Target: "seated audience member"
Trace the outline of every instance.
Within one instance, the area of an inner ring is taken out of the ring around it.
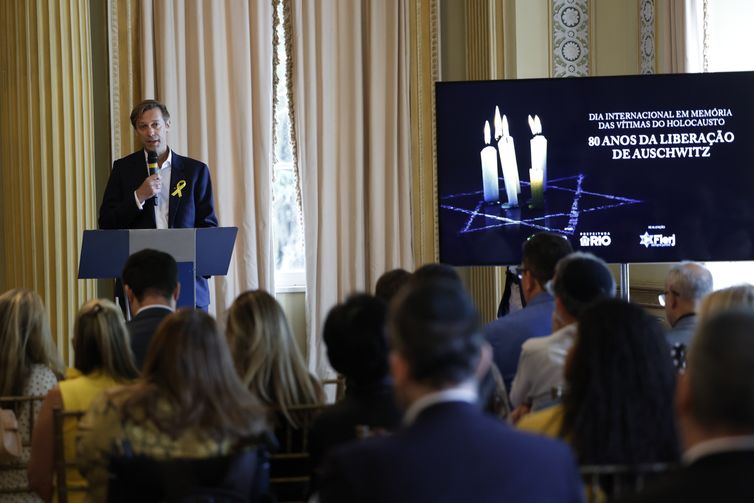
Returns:
[[[696,311],[699,303],[703,297],[712,291],[713,281],[711,274],[705,267],[700,264],[692,262],[682,262],[670,268],[665,281],[665,290],[663,294],[666,319],[671,327],[666,334],[666,340],[671,347],[678,345],[688,346],[695,329],[697,321]]]
[[[82,436],[79,445],[79,462],[90,484],[90,493],[95,501],[104,501],[108,480],[108,466],[111,460],[132,457],[144,457],[160,461],[179,459],[198,459],[229,455],[248,445],[258,445],[266,432],[265,411],[254,396],[248,391],[236,374],[226,342],[213,318],[202,310],[182,309],[166,318],[152,339],[144,364],[142,378],[139,382],[109,390],[94,401],[80,425]],[[254,474],[242,474],[247,478]]]
[[[546,501],[575,502],[582,499],[578,472],[570,450],[563,444],[517,432],[506,425],[482,413],[477,404],[475,375],[491,360],[472,301],[456,281],[439,280],[421,282],[402,292],[391,309],[389,327],[391,346],[390,363],[397,399],[406,409],[402,428],[391,436],[370,438],[338,447],[324,462],[319,497],[322,502],[400,503],[423,501],[437,503],[467,501],[479,503],[507,501],[542,502]]]
[[[122,275],[123,284],[133,317],[126,325],[130,334],[130,340],[136,366],[141,369],[152,336],[163,319],[175,310],[180,290],[176,262],[171,255],[157,250],[145,249],[131,255],[126,262]]]
[[[684,451],[682,468],[648,484],[644,490],[635,496],[620,500],[625,503],[706,502],[744,503],[754,501],[754,486],[750,477],[754,470],[754,312],[733,310],[722,312],[700,322],[691,344],[686,372],[679,377],[676,393],[676,413]]]
[[[551,294],[546,291],[545,285],[552,279],[557,262],[573,251],[569,241],[560,235],[542,232],[532,236],[522,246],[522,265],[519,269],[521,276],[521,288],[526,304],[523,309],[513,312],[488,324],[484,329],[486,338],[492,347],[494,360],[502,376],[507,389],[510,389],[514,377],[516,373],[522,345],[528,339],[552,334],[552,318],[555,302]]]
[[[747,284],[742,284],[711,292],[702,299],[698,313],[698,322],[701,323],[708,318],[720,312],[734,309],[743,310],[754,310],[754,286]]]
[[[678,449],[672,408],[675,374],[659,322],[640,307],[619,299],[608,299],[597,302],[583,312],[579,318],[577,335],[566,359],[565,373],[566,389],[562,403],[525,416],[518,423],[519,428],[562,438],[570,443],[577,454],[578,462],[583,465],[630,464],[677,461]]]
[[[578,318],[586,307],[597,300],[613,296],[615,292],[615,283],[607,265],[600,259],[591,254],[575,252],[560,260],[557,264],[552,286],[555,303],[552,320],[554,332],[549,336],[529,339],[523,344],[517,372],[510,393],[513,407],[524,407],[513,413],[515,420],[522,410],[529,408],[536,410],[551,401],[549,395],[552,389],[563,385],[563,367],[566,355],[572,344]]]
[[[323,336],[331,366],[346,379],[345,397],[337,403],[325,409],[315,420],[309,439],[309,446],[313,467],[317,467],[326,453],[335,446],[357,438],[356,427],[366,427],[371,432],[393,431],[400,423],[400,413],[395,403],[392,382],[388,375],[388,352],[385,328],[386,306],[380,299],[364,294],[357,294],[348,298],[345,303],[335,306],[328,315],[324,324]]]
[[[441,263],[427,263],[416,269],[411,276],[409,283],[411,284],[415,284],[422,281],[446,279],[447,280],[457,282],[459,285],[463,284],[462,280],[455,268],[449,265]]]
[[[377,281],[375,287],[375,297],[388,304],[401,288],[411,280],[411,273],[404,269],[398,268],[386,272],[381,275]]]
[[[37,293],[24,289],[12,289],[0,295],[0,396],[44,396],[56,385],[64,370],[52,338],[47,314],[41,298]],[[14,406],[22,441],[24,445],[20,458],[14,462],[27,465],[30,455],[29,436],[34,419],[39,413],[41,402],[34,402],[30,408],[27,404],[0,404],[7,408]],[[24,468],[16,470],[4,465],[0,474],[0,490],[22,490],[28,486],[27,472]],[[15,494],[5,494],[2,500],[10,503],[40,501],[38,497],[30,492],[20,492]]]
[[[247,388],[276,413],[273,422],[277,431],[282,430],[286,422],[294,428],[300,428],[302,419],[291,407],[322,403],[323,393],[320,383],[307,369],[280,304],[268,293],[262,290],[244,292],[234,302],[229,309],[226,332],[236,370]]]
[[[62,381],[47,394],[33,430],[31,459],[29,466],[29,486],[46,501],[50,501],[54,490],[54,468],[53,409],[61,409],[65,411],[82,411],[87,409],[94,398],[108,388],[129,382],[138,376],[129,345],[129,341],[121,310],[111,301],[100,299],[86,302],[78,312],[74,324],[73,346],[75,367],[81,374],[77,377]],[[65,453],[66,460],[75,460],[75,441],[77,422],[74,418],[67,418],[63,426]],[[69,468],[65,479],[71,484],[83,482],[78,470]],[[69,501],[76,503],[84,500],[84,493],[72,493],[68,495]]]

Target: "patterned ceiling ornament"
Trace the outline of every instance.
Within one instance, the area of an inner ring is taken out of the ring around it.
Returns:
[[[588,12],[588,0],[552,0],[552,32],[553,52],[552,73],[553,77],[589,76],[589,35]]]
[[[655,0],[642,0],[639,7],[640,23],[640,74],[651,74],[655,73],[655,63],[656,59],[655,44]]]

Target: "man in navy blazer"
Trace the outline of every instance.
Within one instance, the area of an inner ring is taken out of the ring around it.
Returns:
[[[522,266],[519,270],[521,277],[521,289],[527,304],[523,309],[516,311],[491,322],[484,329],[485,335],[493,350],[494,361],[502,376],[507,390],[511,390],[512,381],[516,373],[523,343],[530,338],[546,336],[552,333],[552,317],[554,309],[554,298],[546,291],[545,284],[553,278],[556,263],[573,251],[570,242],[562,236],[553,233],[541,232],[530,237],[522,246]]]
[[[402,429],[390,436],[369,438],[336,448],[324,463],[321,473],[319,498],[323,502],[397,503],[490,502],[580,502],[583,497],[577,466],[569,448],[560,442],[519,432],[493,417],[484,414],[477,402],[476,376],[484,372],[491,361],[491,351],[484,341],[476,311],[470,298],[458,283],[446,280],[423,280],[403,290],[391,309],[388,326],[391,343],[390,365],[397,399],[406,409]]]
[[[132,125],[143,144],[143,149],[115,161],[108,181],[99,214],[99,228],[104,229],[155,229],[216,227],[217,223],[214,208],[210,175],[207,165],[199,161],[179,155],[168,148],[167,137],[170,127],[170,115],[164,104],[154,100],[145,100],[134,107],[130,117]],[[196,306],[205,309],[209,304],[209,290],[206,278],[196,277]],[[149,175],[147,161],[149,153],[157,154],[157,174]]]

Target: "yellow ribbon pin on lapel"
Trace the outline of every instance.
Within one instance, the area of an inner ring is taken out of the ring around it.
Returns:
[[[170,194],[173,196],[182,197],[182,191],[186,186],[186,181],[184,180],[180,180],[177,184],[175,190]]]

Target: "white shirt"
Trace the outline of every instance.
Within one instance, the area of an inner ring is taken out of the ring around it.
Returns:
[[[149,304],[151,305],[144,306],[139,309],[135,315],[137,315],[142,312],[151,309],[163,309],[167,310],[171,312],[175,312],[173,308],[169,306],[160,304]]]
[[[168,229],[170,186],[172,169],[172,150],[168,150],[168,156],[166,160],[157,171],[162,181],[160,193],[156,195],[155,215],[156,229]],[[136,203],[139,209],[143,209],[143,203],[139,203],[138,198],[134,192]],[[144,151],[145,161],[147,158],[147,151]]]
[[[408,425],[412,424],[421,412],[427,408],[438,403],[456,401],[472,403],[476,403],[478,398],[477,385],[474,381],[470,381],[461,385],[445,389],[440,391],[427,394],[412,403],[406,412],[403,418],[404,425]]]
[[[510,395],[512,405],[516,407],[527,402],[530,398],[542,397],[542,401],[548,401],[547,394],[555,387],[562,386],[564,382],[563,370],[566,355],[572,344],[577,327],[576,322],[563,327],[549,336],[528,339],[522,346],[522,350],[516,374],[512,384]],[[531,408],[536,409],[537,404],[533,403]]]
[[[684,464],[688,465],[706,456],[723,452],[754,450],[754,435],[743,435],[739,436],[722,437],[701,442],[693,446],[684,452],[682,459]]]

